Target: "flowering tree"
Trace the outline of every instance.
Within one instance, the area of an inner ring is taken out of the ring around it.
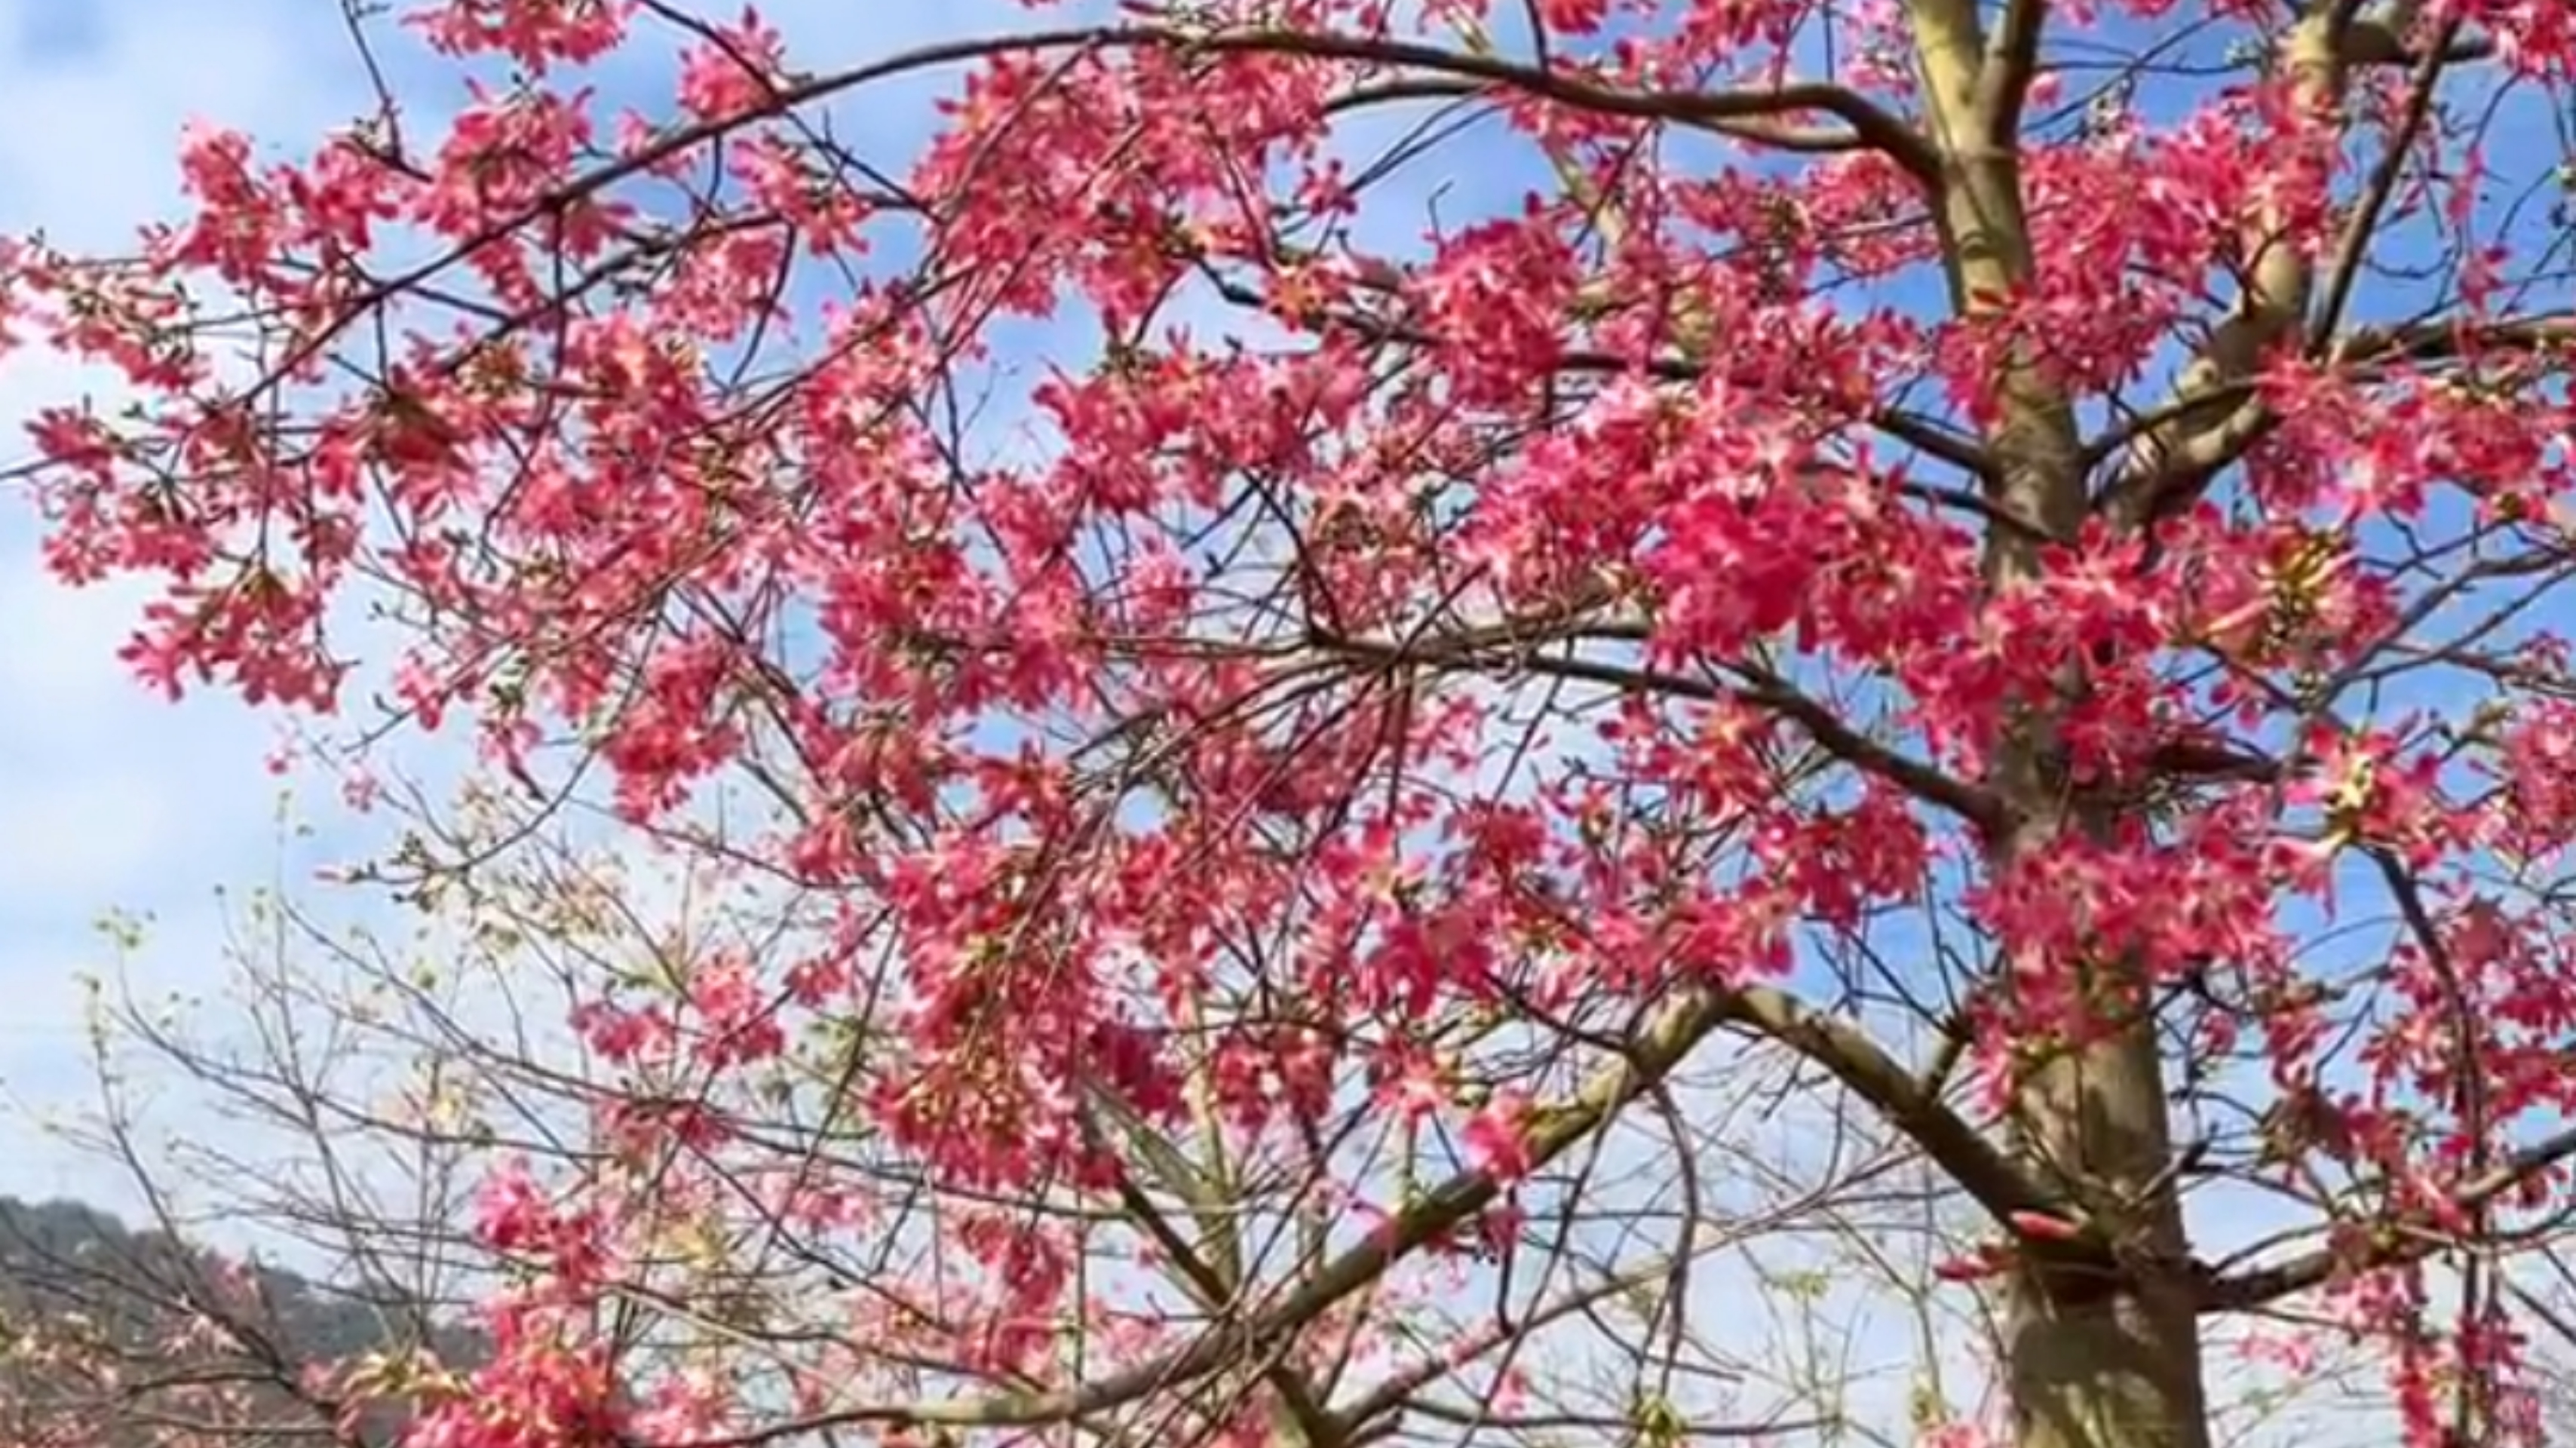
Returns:
[[[454,70],[285,160],[211,127],[181,146],[193,209],[119,258],[9,249],[6,312],[18,337],[122,368],[131,404],[44,412],[26,478],[63,579],[163,579],[127,654],[144,679],[326,714],[353,700],[352,609],[381,609],[402,631],[377,738],[459,722],[517,791],[571,809],[596,777],[622,829],[796,909],[634,969],[576,971],[565,1023],[611,1084],[580,1094],[599,1140],[491,1175],[476,1230],[513,1269],[485,1306],[492,1358],[413,1429],[423,1448],[788,1440],[1305,1443],[1559,1431],[1674,1444],[1713,1422],[1711,1327],[1688,1270],[1731,1233],[1858,1209],[1874,1169],[1930,1173],[1981,1236],[1925,1274],[1995,1311],[1991,1419],[1922,1413],[1925,1434],[2047,1448],[2198,1448],[2213,1441],[2209,1335],[2265,1314],[2378,1351],[2411,1444],[2504,1442],[2532,1431],[2512,1263],[2545,1259],[2570,1198],[2568,891],[2576,703],[2549,599],[2571,561],[2558,116],[2575,97],[2576,17],[2556,3],[1590,0],[1149,4],[852,60],[794,54],[770,25],[646,0],[453,0],[358,40],[424,39]],[[680,1207],[728,1251],[822,1275],[742,1321],[645,1288]],[[935,73],[951,87],[908,163],[849,133],[853,104]],[[1606,1359],[1612,1407],[1551,1418],[1514,1401],[1534,1360]],[[471,892],[510,834],[405,854],[416,888]],[[1798,1193],[1734,1179],[1765,1123],[1800,1122]]]
[[[289,899],[262,891],[237,904],[220,987],[160,999],[103,983],[95,1012],[96,1100],[55,1129],[145,1204],[167,1240],[257,1241],[328,1276],[277,1297],[220,1288],[230,1278],[115,1269],[80,1242],[13,1259],[0,1200],[0,1316],[17,1328],[18,1381],[0,1387],[14,1443],[121,1448],[234,1448],[292,1437],[379,1448],[399,1425],[471,1393],[490,1351],[465,1306],[529,1269],[471,1200],[477,1178],[577,1182],[604,1159],[651,1178],[621,1221],[631,1249],[603,1271],[600,1290],[621,1307],[620,1370],[627,1383],[687,1382],[693,1373],[830,1371],[812,1347],[850,1296],[939,1274],[945,1225],[984,1207],[893,1154],[839,1160],[834,1176],[868,1183],[866,1223],[808,1224],[778,1175],[817,1172],[797,1110],[829,1107],[791,1068],[745,1084],[587,1051],[548,1003],[585,1000],[605,977],[652,981],[730,948],[812,927],[794,889],[747,889],[686,849],[588,848],[548,818],[560,802],[473,791],[433,814],[401,792],[386,799],[436,856],[494,862],[421,880],[445,886],[412,931],[334,928]],[[1708,1180],[1597,1169],[1583,1184],[1584,1229],[1552,1237],[1546,1274],[1571,1290],[1515,1295],[1473,1280],[1448,1243],[1447,1295],[1399,1303],[1382,1277],[1371,1331],[1471,1347],[1418,1358],[1397,1387],[1373,1382],[1374,1440],[1456,1440],[1488,1355],[1524,1345],[1506,1368],[1509,1411],[1487,1411],[1470,1436],[1552,1443],[1548,1430],[1703,1439],[1902,1441],[1976,1407],[1975,1365],[1941,1345],[1981,1330],[1931,1264],[1974,1250],[1973,1214],[1952,1209],[1897,1136],[1794,1107],[1788,1132],[1749,1127],[1798,1086],[1758,1059],[1709,1051],[1715,1071],[1676,1070],[1663,1084],[1701,1122],[1679,1148],[1723,1169]],[[2369,1388],[2367,1354],[2301,1357],[2225,1395],[2215,1421],[2230,1442],[2331,1430],[2335,1398]],[[719,1109],[732,1123],[722,1143],[688,1137],[682,1162],[634,1130],[637,1111]],[[1695,1301],[1688,1337],[1658,1344],[1657,1392],[1640,1395],[1633,1341]],[[916,1342],[912,1365],[971,1379],[983,1372],[974,1338]],[[1652,1251],[1675,1187],[1697,1199],[1687,1257]],[[1177,1264],[1103,1284],[1111,1306],[1152,1307],[1138,1280],[1188,1290]],[[1618,1336],[1583,1345],[1579,1311]],[[1260,1213],[1256,1195],[1220,1197],[1230,1215]],[[649,1419],[627,1419],[629,1438],[659,1442]],[[110,942],[122,954],[143,938],[121,925]]]
[[[160,1347],[119,1360],[47,1332],[47,1391],[0,1392],[29,1442],[218,1448],[291,1434],[374,1444],[394,1441],[370,1430],[472,1394],[492,1344],[456,1327],[473,1293],[525,1280],[530,1254],[465,1193],[479,1171],[516,1184],[579,1181],[605,1163],[650,1180],[620,1212],[625,1250],[598,1279],[625,1384],[686,1384],[709,1373],[766,1375],[781,1392],[830,1393],[833,1374],[885,1350],[852,1330],[848,1314],[957,1268],[947,1231],[990,1207],[854,1134],[819,1143],[798,1111],[830,1106],[794,1066],[744,1084],[585,1050],[546,1003],[584,999],[604,975],[652,980],[743,938],[798,928],[795,892],[749,890],[687,860],[583,849],[529,816],[552,806],[470,794],[461,810],[418,824],[450,850],[486,854],[497,835],[515,840],[508,858],[432,908],[421,938],[331,929],[292,902],[261,896],[247,902],[222,995],[159,1001],[119,991],[102,1002],[97,1102],[65,1134],[166,1216],[175,1204],[223,1238],[280,1240],[363,1299],[432,1307],[375,1333],[270,1333],[308,1396],[174,1415],[137,1387],[136,1362],[203,1383],[198,1358]],[[1732,1309],[1762,1311],[1782,1331],[1776,1343],[1697,1337],[1669,1346],[1677,1371],[1726,1380],[1736,1413],[1690,1423],[1691,1435],[1801,1432],[1937,1409],[1939,1361],[1883,1391],[1836,1355],[1862,1298],[1929,1340],[1964,1325],[1932,1298],[1922,1253],[1949,1228],[1897,1151],[1855,1139],[1837,1153],[1770,1151],[1740,1134],[1708,1145],[1764,1179],[1753,1192],[1710,1190],[1686,1260],[1582,1236],[1559,1244],[1543,1344],[1562,1349],[1571,1312],[1645,1321],[1684,1271],[1700,1281],[1791,1227],[1826,1245],[1742,1284]],[[1440,1273],[1465,1305],[1401,1301],[1383,1278],[1371,1331],[1413,1335],[1409,1379],[1368,1383],[1380,1413],[1428,1415],[1429,1437],[1455,1436],[1461,1375],[1530,1330],[1497,1316],[1528,1301],[1470,1283],[1455,1242]],[[1629,1427],[1639,1406],[1622,1374],[1527,1354],[1486,1434]],[[1103,1312],[1151,1310],[1150,1282],[1188,1290],[1180,1266],[1091,1257]],[[987,1375],[980,1332],[908,1336],[907,1366],[971,1380]],[[85,1312],[224,1329],[120,1279],[92,1282]],[[838,1205],[865,1204],[865,1218],[814,1224],[780,1175],[829,1172]],[[636,1118],[679,1109],[726,1113],[725,1139],[639,1132]],[[1617,1181],[1602,1180],[1585,1206],[1635,1233],[1655,1221]],[[174,1080],[193,1120],[168,1141],[136,1084]],[[1746,1080],[1682,1088],[1706,1104],[1778,1088],[1776,1073],[1739,1072]],[[623,1424],[634,1441],[697,1438],[640,1413]],[[1226,1212],[1250,1217],[1264,1204],[1249,1192],[1221,1199]]]

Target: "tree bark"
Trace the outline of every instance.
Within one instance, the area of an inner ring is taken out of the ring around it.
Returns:
[[[2211,1443],[2196,1308],[2183,1279],[2159,1280],[2151,1270],[2051,1267],[2033,1256],[2018,1269],[2008,1297],[2004,1374],[2019,1448],[2206,1448]],[[2019,109],[2034,71],[2045,0],[2013,0],[1989,37],[1973,0],[1912,0],[1910,10],[1930,141],[1941,162],[1936,207],[1954,312],[1971,320],[2025,293],[2036,273],[2018,168]],[[2120,1247],[2124,1261],[2183,1262],[2187,1253],[2180,1207],[2166,1169],[2173,1156],[2161,1054],[2151,1020],[2141,1018],[2101,1038],[2066,1047],[2018,1085],[2014,1150],[2034,1177],[2060,1185]],[[1993,383],[2001,406],[1987,443],[2000,466],[1990,500],[2044,537],[2074,538],[2089,507],[2079,431],[2071,401],[2024,356],[2008,356]],[[2033,702],[1995,751],[1985,786],[2006,806],[2011,821],[1989,842],[1988,868],[2004,872],[2063,832],[2099,826],[2071,804],[2057,749],[2057,720],[2083,683],[2069,676],[2058,699]],[[2019,528],[1990,531],[1985,562],[1989,587],[1997,597],[2034,580],[2043,568],[2038,541]],[[2086,983],[2114,1001],[2127,993],[2117,957],[2080,966],[2108,977]]]
[[[2206,1448],[2211,1441],[2193,1287],[2189,1279],[2141,1264],[2107,1278],[2025,1269],[2012,1284],[2007,1319],[2007,1380],[2020,1448]],[[2072,1179],[2087,1196],[2110,1202],[2140,1195],[2126,1218],[2109,1223],[2132,1262],[2180,1264],[2188,1254],[2180,1203],[2164,1171],[2173,1153],[2164,1089],[2162,1058],[2151,1025],[2141,1024],[2041,1069],[2023,1091],[2024,1149],[2036,1169]]]

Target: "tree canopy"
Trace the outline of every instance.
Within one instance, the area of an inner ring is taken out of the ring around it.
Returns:
[[[60,580],[152,579],[127,657],[140,679],[333,719],[377,761],[462,730],[490,776],[375,876],[485,912],[548,815],[597,801],[621,833],[772,913],[564,970],[581,1140],[497,1134],[474,1231],[508,1276],[483,1307],[490,1357],[430,1396],[415,1448],[590,1445],[1644,1443],[1862,1432],[1959,1448],[2207,1448],[2228,1333],[2293,1367],[2328,1342],[2368,1348],[2410,1448],[2538,1440],[2529,1374],[2571,1196],[2576,687],[2557,603],[2571,548],[2568,233],[2576,11],[2544,0],[1207,0],[1059,6],[903,47],[876,6],[789,35],[755,13],[662,0],[454,0],[350,25],[381,97],[330,135],[250,137],[209,121],[175,144],[190,203],[113,256],[17,240],[0,253],[0,314],[16,344],[111,365],[126,392],[43,410],[21,479]],[[1894,1421],[1754,1388],[1699,1273],[1824,1239],[1920,1292],[1926,1357],[1974,1359],[1970,1380],[1925,1369]],[[575,938],[618,908],[570,879],[512,934]]]

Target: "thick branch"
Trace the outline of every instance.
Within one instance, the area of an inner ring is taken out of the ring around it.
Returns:
[[[2304,339],[2318,277],[2305,249],[2268,213],[2249,222],[2244,238],[2252,259],[2238,304],[2176,381],[2174,407],[2132,439],[2123,472],[2103,493],[2102,507],[2116,527],[2136,529],[2188,507],[2220,472],[2275,424],[2268,410],[2252,400],[2237,401],[2275,346]],[[2399,0],[2379,16],[2356,19],[2349,4],[2313,4],[2282,40],[2280,56],[2299,111],[2318,122],[2339,125],[2354,65],[2399,56],[2421,0]],[[2427,90],[2450,46],[2446,42],[2423,72]],[[2355,225],[2365,225],[2375,210],[2367,205],[2356,210]],[[2361,239],[2346,237],[2344,251],[2355,253]]]
[[[2172,400],[2109,431],[2087,445],[2082,459],[2088,468],[2128,449],[2134,462],[2143,438],[2225,405],[2227,413],[2152,473],[2125,472],[2105,489],[2098,506],[2115,516],[2151,520],[2185,507],[2203,484],[2279,423],[2279,417],[2257,399],[2251,377]],[[2456,361],[2489,351],[2526,351],[2576,345],[2576,313],[2547,313],[2485,321],[2458,317],[2350,330],[2334,346],[2332,356],[2336,365],[2365,372],[2376,365],[2401,361],[2413,363]]]
[[[1986,145],[2000,149],[2012,145],[2018,136],[2024,103],[2038,69],[2040,43],[2046,24],[2049,0],[2010,0],[2000,25],[1993,35],[1979,81],[1976,107]]]
[[[2264,1269],[2210,1280],[2198,1292],[2198,1306],[2203,1313],[2251,1310],[2321,1285],[2341,1273],[2406,1265],[2423,1260],[2452,1245],[2453,1239],[2425,1215],[2412,1214],[2377,1230],[2369,1244],[2356,1254],[2325,1247]],[[2511,1155],[2455,1192],[2451,1201],[2462,1213],[2473,1213],[2502,1199],[2528,1180],[2576,1158],[2576,1127],[2560,1132]]]
[[[1377,1280],[1397,1261],[1459,1228],[1498,1199],[1507,1183],[1488,1171],[1461,1172],[1395,1213],[1384,1229],[1327,1261],[1272,1304],[1233,1323],[1219,1323],[1187,1346],[1087,1385],[1045,1392],[999,1394],[975,1398],[867,1404],[807,1419],[787,1429],[702,1441],[696,1448],[754,1448],[774,1438],[871,1423],[956,1427],[1030,1427],[1091,1417],[1223,1371],[1253,1349],[1288,1338]],[[1710,1035],[1741,1018],[1737,996],[1704,988],[1686,992],[1640,1031],[1624,1058],[1596,1075],[1571,1100],[1533,1111],[1524,1144],[1533,1170],[1552,1164],[1667,1077]]]
[[[1812,1011],[1792,995],[1770,987],[1750,986],[1731,993],[1724,1006],[1729,1020],[1792,1049],[1829,1072],[1870,1105],[1999,1221],[2019,1211],[2065,1216],[2066,1204],[2011,1162],[1995,1145],[1941,1102],[1925,1093],[1915,1078],[1860,1029],[1846,1021]]]

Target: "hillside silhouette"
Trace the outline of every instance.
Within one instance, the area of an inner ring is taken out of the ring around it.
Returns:
[[[141,1230],[87,1203],[0,1198],[0,1379],[0,1441],[32,1448],[79,1443],[88,1448],[154,1448],[192,1433],[257,1445],[313,1444],[334,1413],[326,1385],[314,1382],[308,1370],[372,1353],[404,1355],[424,1345],[450,1366],[467,1366],[481,1356],[478,1336],[443,1322],[440,1311],[394,1288],[350,1288],[257,1262],[233,1262],[160,1230]],[[359,1436],[369,1444],[390,1444],[398,1432],[400,1413],[379,1408],[360,1417]]]

